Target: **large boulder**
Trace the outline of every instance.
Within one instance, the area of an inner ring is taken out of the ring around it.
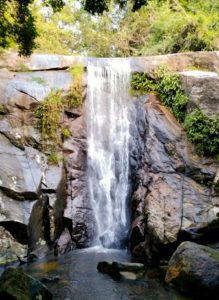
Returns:
[[[8,268],[2,275],[0,279],[0,299],[21,300],[31,300],[35,299],[48,300],[52,299],[52,295],[50,291],[43,284],[32,277],[24,273],[23,269],[17,268]]]
[[[205,246],[199,245],[195,243],[189,242],[183,242],[177,249],[174,253],[169,262],[168,269],[166,275],[165,282],[174,284],[180,291],[191,293],[189,294],[204,296],[211,299],[218,299],[219,291],[219,251],[210,248]]]
[[[188,71],[184,72],[180,72],[181,82],[182,82],[182,86],[187,96],[189,97],[188,110],[189,111],[195,108],[198,108],[205,112],[208,116],[209,115],[219,114],[219,96],[218,92],[219,88],[219,77],[216,73],[212,72],[196,71]]]

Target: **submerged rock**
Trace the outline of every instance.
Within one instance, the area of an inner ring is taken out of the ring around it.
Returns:
[[[200,295],[206,295],[206,297],[211,297],[211,299],[218,299],[219,291],[219,251],[210,248],[205,246],[199,245],[195,243],[189,242],[183,242],[177,249],[174,253],[169,262],[168,269],[166,275],[165,281],[168,283],[173,283],[179,290],[193,294]]]
[[[145,267],[143,264],[137,263],[111,262],[103,261],[98,263],[97,268],[99,272],[108,274],[114,278],[118,278],[120,277],[126,279],[135,280],[142,277],[144,275],[145,271]]]
[[[23,270],[19,268],[8,268],[2,275],[0,279],[0,298],[6,300],[6,299],[21,300],[31,300],[35,299],[48,300],[52,299],[52,294],[41,282],[26,274],[25,274]]]

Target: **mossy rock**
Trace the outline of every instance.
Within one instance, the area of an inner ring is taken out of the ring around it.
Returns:
[[[188,293],[192,295],[200,295],[208,297],[211,297],[211,299],[218,299],[219,291],[219,251],[213,249],[209,247],[196,244],[192,242],[183,242],[177,249],[174,253],[169,262],[168,269],[166,275],[165,281],[168,283],[172,283],[180,290]]]
[[[52,299],[52,295],[46,287],[40,282],[28,275],[24,273],[24,271],[20,268],[8,268],[2,275],[0,279],[0,299],[9,300],[30,300],[35,299],[48,300]]]

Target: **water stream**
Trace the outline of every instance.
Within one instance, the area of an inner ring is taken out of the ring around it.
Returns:
[[[125,237],[127,236],[129,220],[127,209],[127,197],[129,193],[129,146],[130,132],[129,111],[131,104],[128,92],[130,79],[130,67],[128,59],[113,58],[115,59],[93,59],[88,62],[88,75],[87,79],[88,85],[88,94],[86,104],[87,136],[88,154],[88,167],[87,171],[88,179],[88,191],[96,222],[96,238],[93,245],[101,245],[107,248],[119,248],[123,246]]]

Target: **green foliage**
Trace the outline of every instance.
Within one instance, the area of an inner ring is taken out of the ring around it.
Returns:
[[[32,71],[27,65],[23,63],[19,63],[17,66],[17,70],[20,72],[32,72]]]
[[[84,67],[82,64],[78,64],[70,68],[69,69],[69,70],[73,77],[73,82],[66,96],[65,97],[65,103],[68,108],[73,108],[77,107],[81,105],[83,101],[83,96],[84,88],[83,83]]]
[[[90,13],[93,14],[101,14],[105,11],[108,11],[110,4],[110,0],[85,0],[84,3],[84,9]],[[129,2],[130,2],[132,7],[132,10],[135,11],[139,9],[148,2],[146,1],[148,0],[130,0],[132,1],[124,0],[118,0],[114,2],[117,3],[121,6],[119,7],[123,7]]]
[[[17,43],[19,50],[19,54],[26,56],[30,55],[36,47],[35,40],[38,34],[36,29],[35,20],[32,13],[32,5],[35,0],[27,0],[23,1],[17,0],[0,0],[0,18],[1,22],[0,31],[0,47],[6,48],[11,46]],[[50,5],[54,11],[58,11],[63,7],[64,3],[62,0],[48,0],[44,1],[46,5]]]
[[[61,10],[65,4],[63,0],[43,0],[45,6],[50,6],[52,7],[54,12],[57,12]]]
[[[182,90],[180,80],[178,75],[173,73],[168,72],[166,68],[162,67],[155,72],[153,78],[143,73],[133,73],[131,80],[131,87],[138,92],[143,93],[154,92],[158,93],[162,103],[170,109],[179,122],[184,122],[184,128],[186,129],[189,140],[195,145],[199,153],[208,156],[212,155],[218,158],[219,156],[219,116],[206,116],[200,109],[193,110],[190,114],[186,115],[186,110],[188,99],[184,94]],[[172,156],[172,149],[167,148],[167,152]]]
[[[162,103],[170,109],[177,119],[181,122],[184,120],[188,99],[183,92],[178,74],[168,72],[166,68],[163,67],[158,69],[155,73],[153,78],[148,76],[147,74],[141,73],[137,73],[133,74],[131,81],[131,88],[138,91],[142,93],[149,92],[155,92],[159,94]]]
[[[32,81],[33,81],[39,84],[40,85],[46,86],[47,83],[46,82],[43,78],[36,76],[32,76]]]
[[[184,121],[188,99],[186,95],[184,93],[182,89],[180,79],[178,74],[174,73],[168,72],[166,68],[162,67],[164,68],[159,68],[155,75],[156,84],[155,85],[155,91],[159,93],[160,98],[163,104],[168,107],[175,116],[180,122]]]
[[[0,17],[1,21],[0,38],[0,46],[4,48],[10,46],[13,42],[18,44],[19,50],[20,55],[30,55],[35,47],[35,39],[37,35],[34,19],[32,15],[30,6],[33,2],[33,0],[20,1],[18,0],[0,0]]]
[[[69,73],[70,72],[73,77],[73,80],[75,77],[79,77],[81,78],[83,76],[85,67],[84,66],[83,64],[77,64],[73,66],[68,69]]]
[[[133,74],[131,80],[131,88],[132,90],[140,92],[141,94],[145,93],[149,93],[154,91],[156,87],[155,88],[155,83],[153,79],[148,77],[148,75],[144,73],[139,73],[137,72]]]
[[[56,149],[60,144],[60,140],[58,131],[61,118],[61,114],[63,110],[63,106],[62,102],[61,93],[60,91],[54,91],[49,94],[49,95],[44,101],[39,104],[36,110],[36,115],[40,120],[39,124],[39,128],[41,133],[42,146],[44,151],[50,150],[55,148]]]
[[[70,137],[71,135],[71,133],[69,129],[67,128],[63,128],[62,127],[61,132],[62,137],[64,140]]]
[[[0,103],[0,115],[2,115],[6,114],[7,110],[4,104]]]
[[[68,128],[62,127],[61,123],[64,111],[67,109],[74,107],[77,107],[82,104],[83,97],[82,96],[84,88],[82,84],[82,80],[84,68],[82,65],[77,65],[70,70],[74,75],[74,79],[72,85],[66,95],[63,95],[61,91],[55,90],[50,93],[45,100],[39,103],[35,111],[36,117],[39,118],[39,128],[41,135],[41,139],[42,149],[45,153],[49,154],[49,162],[54,164],[59,162],[58,158],[57,153],[60,149],[63,140],[70,137],[71,133]],[[42,84],[41,78],[35,77],[34,78],[38,83]]]
[[[54,165],[60,164],[59,163],[61,159],[58,155],[58,153],[54,151],[53,150],[50,154],[49,152],[48,159],[49,164]]]
[[[204,2],[200,0],[184,1],[155,1],[150,0],[146,9],[142,9],[139,19],[140,18],[144,17],[148,26],[144,33],[145,39],[140,48],[134,53],[138,55],[173,53],[187,51],[212,50],[218,49],[219,33],[219,24],[218,19],[219,5],[210,0]]]
[[[54,53],[61,54],[65,55],[73,53],[76,47],[75,42],[76,38],[74,37],[70,28],[63,29],[59,24],[62,23],[70,26],[70,23],[74,24],[76,21],[74,14],[69,6],[64,6],[61,12],[56,13],[49,16],[43,14],[40,6],[36,5],[33,9],[33,13],[36,23],[38,33],[38,37],[36,38],[37,48],[37,53]]]
[[[108,10],[108,1],[106,0],[85,0],[85,2],[84,6],[85,10],[91,13],[92,14],[96,14],[94,13],[101,14],[106,10]]]
[[[199,153],[207,155],[215,155],[215,156],[219,155],[219,116],[212,116],[210,117],[206,115],[199,109],[196,109],[186,116],[184,125],[186,130],[187,130],[188,138],[195,144],[197,149]]]
[[[219,4],[212,0],[173,0],[164,1],[158,0],[105,0],[101,1],[93,0],[80,1],[82,5],[78,7],[76,0],[48,0],[41,3],[33,0],[22,1],[14,0],[0,0],[0,17],[1,21],[0,32],[0,47],[15,47],[17,42],[20,47],[20,53],[27,55],[37,46],[37,52],[65,54],[76,54],[101,57],[108,56],[133,56],[159,54],[188,51],[209,50],[219,50]],[[52,6],[55,14],[41,9],[43,5]]]

